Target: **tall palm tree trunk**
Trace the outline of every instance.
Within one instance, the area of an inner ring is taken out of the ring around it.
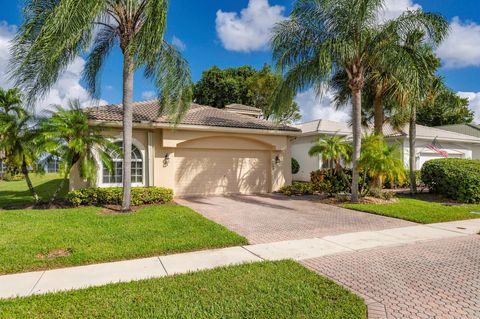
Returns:
[[[25,177],[26,182],[29,190],[31,194],[34,199],[36,205],[39,201],[39,197],[34,188],[30,178],[29,175],[28,167],[26,162],[25,159],[24,159],[21,166],[22,172]]]
[[[384,115],[383,104],[383,99],[380,95],[376,95],[374,99],[374,130],[376,134],[384,135],[383,134]]]
[[[410,191],[413,195],[417,193],[416,178],[416,146],[415,148],[416,142],[416,106],[412,106],[410,117],[409,128],[409,161],[410,183]]]
[[[374,130],[375,134],[381,135],[383,136],[384,113],[383,104],[383,98],[381,93],[377,93],[374,98]],[[372,184],[373,188],[380,190],[383,188],[383,183],[382,179],[380,176],[376,177],[375,177]]]
[[[359,161],[361,148],[361,105],[362,101],[361,94],[361,89],[353,89],[352,92],[352,115],[353,147],[353,152],[352,161],[353,165],[352,170],[352,186],[351,193],[352,191],[351,201],[356,204],[359,200],[358,186],[359,182],[358,161]]]
[[[123,119],[123,149],[124,153],[123,172],[123,197],[122,210],[128,212],[131,208],[131,163],[132,141],[133,111],[133,91],[134,69],[133,59],[130,53],[124,50],[123,77],[123,110],[124,114]]]

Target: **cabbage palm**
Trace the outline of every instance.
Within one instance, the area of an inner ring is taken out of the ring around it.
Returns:
[[[116,145],[107,138],[100,127],[89,125],[88,118],[82,110],[78,100],[70,100],[68,108],[65,108],[59,105],[54,106],[51,116],[42,120],[40,124],[45,141],[45,148],[51,155],[45,158],[43,162],[47,162],[54,156],[61,158],[62,162],[61,171],[63,178],[61,182],[51,198],[50,202],[54,201],[64,186],[72,167],[77,166],[81,177],[90,181],[95,180],[98,167],[95,154],[105,167],[112,169],[112,163],[110,155],[112,151],[121,152]]]
[[[418,12],[410,12],[393,21],[379,25],[378,16],[384,5],[384,0],[297,0],[290,18],[275,26],[272,41],[273,57],[278,69],[284,73],[284,81],[278,90],[276,107],[278,112],[286,106],[282,101],[286,101],[298,91],[313,85],[320,94],[323,90],[340,71],[347,75],[347,85],[351,92],[353,137],[353,153],[352,202],[358,202],[358,162],[361,146],[361,125],[362,91],[368,78],[371,66],[379,63],[386,65],[387,57],[392,56],[391,51],[395,50],[395,43],[400,35],[415,29],[424,30],[433,37],[435,42],[440,42],[442,33],[431,33],[431,26],[435,24],[438,29],[449,27],[436,15]]]
[[[39,202],[39,197],[34,188],[30,178],[29,172],[30,168],[36,164],[38,158],[42,156],[43,149],[42,140],[38,138],[41,135],[34,116],[25,111],[17,113],[0,113],[0,134],[2,137],[0,140],[0,149],[4,149],[6,160],[8,166],[20,170],[24,176],[29,190],[36,204]]]
[[[100,97],[99,73],[108,55],[115,46],[119,45],[123,55],[123,139],[124,147],[123,184],[124,191],[122,208],[126,211],[130,210],[131,180],[132,116],[134,71],[143,66],[145,76],[152,80],[158,91],[161,110],[178,122],[188,108],[192,93],[190,70],[188,64],[175,47],[164,39],[169,0],[28,0],[24,9],[23,23],[15,39],[12,52],[13,77],[17,86],[26,92],[29,103],[45,95],[58,78],[60,73],[77,57],[84,54],[87,56],[83,75],[89,91],[93,97]]]
[[[341,171],[341,161],[348,163],[350,162],[352,151],[352,147],[350,143],[346,141],[346,137],[342,136],[332,135],[334,136],[324,136],[316,139],[313,145],[309,151],[309,155],[312,156],[321,155],[323,161],[332,161],[335,165],[335,171]]]

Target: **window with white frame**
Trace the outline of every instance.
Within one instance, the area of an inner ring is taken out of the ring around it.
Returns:
[[[102,178],[102,184],[121,184],[123,181],[123,157],[117,151],[113,151],[110,155],[113,163],[112,171],[110,172],[107,167],[103,167]],[[142,154],[136,146],[132,145],[132,151],[131,158],[132,156],[131,169],[131,182],[134,184],[143,184],[143,159]],[[116,144],[119,148],[123,150],[123,142],[118,142],[114,144]]]

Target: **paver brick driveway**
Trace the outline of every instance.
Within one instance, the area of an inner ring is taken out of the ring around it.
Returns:
[[[210,219],[246,237],[251,244],[264,243],[287,240],[321,237],[344,233],[364,231],[369,231],[416,225],[410,222],[366,213],[358,212],[316,202],[307,198],[298,199],[275,195],[267,195],[263,196],[239,196],[178,199],[178,203],[190,207]]]
[[[376,308],[375,315],[368,318],[406,318],[410,319],[423,318],[439,319],[448,318],[458,319],[463,318],[480,318],[480,236],[474,235],[450,239],[446,239],[398,247],[384,248],[324,257],[303,261],[306,266],[320,273],[329,277],[352,290],[365,299],[369,303],[383,304],[383,317]]]

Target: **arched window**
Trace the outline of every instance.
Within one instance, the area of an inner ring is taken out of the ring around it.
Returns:
[[[123,157],[117,151],[112,151],[111,157],[113,164],[113,171],[111,172],[105,167],[103,167],[103,176],[102,180],[103,184],[121,184],[123,181]],[[135,184],[143,184],[143,160],[142,155],[139,149],[132,144],[132,151],[131,158],[132,156],[131,171],[131,182]],[[123,150],[123,142],[118,142],[114,144],[116,144],[119,148]]]

